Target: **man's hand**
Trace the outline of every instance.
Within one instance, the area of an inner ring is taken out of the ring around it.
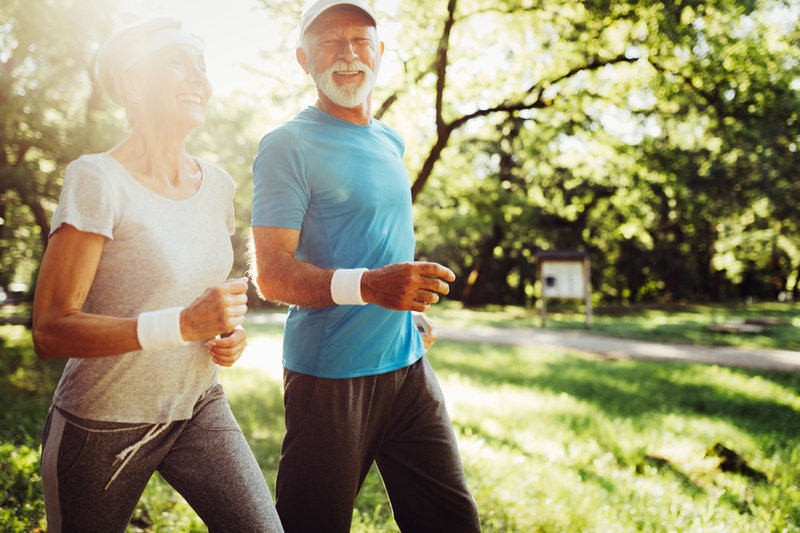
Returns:
[[[455,274],[449,269],[437,263],[431,262],[408,262],[394,264],[368,271],[364,273],[361,283],[361,290],[362,298],[368,303],[379,305],[386,308],[395,310],[424,312],[440,300],[440,295],[445,295],[449,293],[449,283],[455,280]]]

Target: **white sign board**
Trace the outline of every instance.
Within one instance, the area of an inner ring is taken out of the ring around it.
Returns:
[[[582,262],[576,261],[568,261],[548,260],[542,262],[541,268],[542,288],[544,297],[554,298],[583,299],[585,296],[584,277],[584,267]]]

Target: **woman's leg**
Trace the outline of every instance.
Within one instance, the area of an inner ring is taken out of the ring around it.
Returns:
[[[193,414],[170,451],[158,467],[159,472],[184,497],[205,523],[211,532],[283,532],[282,528],[263,474],[232,413],[221,386],[216,386],[198,402]]]
[[[144,444],[122,469],[117,454],[143,439],[155,426],[142,424],[122,424],[78,419],[51,407],[43,437],[41,472],[43,481],[49,533],[78,531],[83,532],[124,532],[137,503],[160,458],[155,442]]]

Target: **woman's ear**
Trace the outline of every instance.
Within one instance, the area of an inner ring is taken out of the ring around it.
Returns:
[[[139,102],[143,100],[146,94],[144,83],[140,77],[127,74],[124,74],[115,79],[115,83],[121,99],[125,106]]]

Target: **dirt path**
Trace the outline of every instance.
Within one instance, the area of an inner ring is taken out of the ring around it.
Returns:
[[[800,352],[793,351],[750,348],[697,346],[673,343],[669,344],[616,338],[579,331],[562,331],[532,328],[498,328],[477,326],[468,330],[439,327],[439,338],[467,342],[479,342],[510,345],[538,346],[597,354],[612,358],[624,358],[681,362],[694,362],[726,366],[785,371],[800,372]]]
[[[439,326],[438,331],[440,339],[464,342],[477,342],[502,345],[535,346],[597,354],[608,358],[653,360],[679,362],[694,362],[724,366],[794,372],[800,372],[800,352],[795,351],[747,348],[698,346],[683,344],[653,342],[615,338],[583,331],[567,331],[538,328],[502,328],[483,326],[471,327],[467,330]],[[281,362],[281,343],[280,338],[253,338],[237,366],[257,367],[263,369],[278,378],[282,375]],[[254,323],[282,323],[286,317],[281,313],[253,313],[248,316],[248,321]]]

